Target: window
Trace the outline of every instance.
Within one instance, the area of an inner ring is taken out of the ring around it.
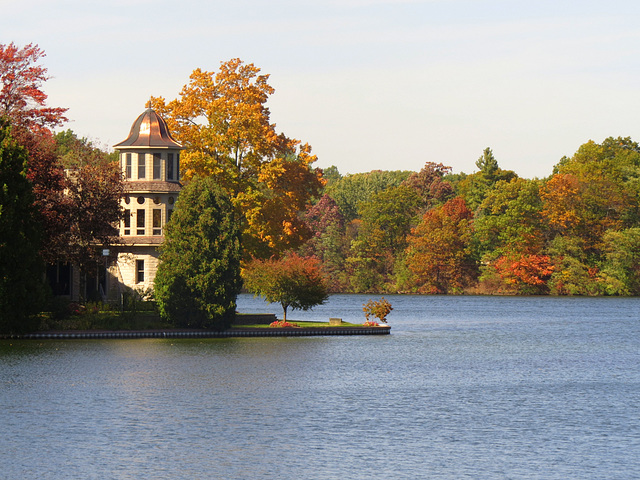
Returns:
[[[167,180],[174,180],[174,154],[172,153],[168,153],[167,166]]]
[[[144,260],[136,260],[136,283],[143,283],[144,281],[145,274],[144,269]]]
[[[143,181],[146,177],[146,163],[145,154],[143,153],[139,153],[138,156],[138,179]]]
[[[137,212],[137,235],[140,236],[144,236],[145,234],[145,210],[143,209],[138,209]]]
[[[180,169],[179,165],[180,161],[180,156],[179,152],[176,156],[176,180],[180,181]]]
[[[161,224],[161,209],[153,209],[152,223],[153,227],[153,235],[162,235]]]
[[[132,177],[132,154],[130,153],[126,153],[125,170],[126,179],[131,179]]]
[[[153,179],[156,180],[160,180],[161,178],[161,158],[160,154],[156,153],[154,154],[153,155]]]
[[[124,213],[124,235],[129,235],[131,234],[130,225],[131,210],[127,209],[126,209]]]

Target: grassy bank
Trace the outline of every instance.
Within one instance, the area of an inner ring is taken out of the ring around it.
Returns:
[[[128,311],[122,312],[115,310],[102,310],[97,307],[83,309],[70,315],[55,315],[50,312],[40,314],[40,322],[37,332],[72,331],[128,331],[163,330],[174,329],[175,327],[161,318],[155,311],[140,311],[132,312]],[[330,327],[329,322],[309,322],[293,320],[289,323],[294,323],[302,328],[313,328]],[[240,321],[230,327],[233,329],[254,328],[271,328],[269,323],[245,323]],[[340,326],[349,327],[362,325],[343,322]],[[244,314],[238,314],[238,319],[242,318]]]

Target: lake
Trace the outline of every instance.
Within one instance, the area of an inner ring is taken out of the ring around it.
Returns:
[[[4,480],[57,479],[616,479],[640,478],[640,298],[603,298],[392,296],[385,296],[395,308],[390,315],[391,335],[377,336],[195,339],[0,341],[0,478]],[[362,303],[375,296],[337,295],[311,312],[289,312],[290,319],[327,321],[330,316],[356,323],[363,323]],[[273,312],[281,316],[280,308],[244,294],[239,299],[239,310],[246,313]]]

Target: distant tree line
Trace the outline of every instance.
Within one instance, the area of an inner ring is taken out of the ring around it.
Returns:
[[[522,179],[515,172],[501,169],[490,148],[486,148],[476,163],[479,170],[471,174],[452,174],[450,167],[428,162],[420,172],[390,172],[378,171],[341,177],[335,168],[331,167],[332,181],[325,187],[323,196],[304,216],[314,235],[300,250],[321,259],[333,292],[385,292],[592,295],[640,295],[640,146],[629,138],[607,138],[600,144],[590,141],[580,146],[574,155],[560,160],[549,177],[541,179]]]

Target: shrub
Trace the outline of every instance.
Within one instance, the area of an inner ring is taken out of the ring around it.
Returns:
[[[281,321],[277,321],[273,322],[268,326],[275,328],[283,328],[287,327],[292,328],[300,328],[298,324],[294,323],[291,323],[283,320]]]
[[[381,322],[385,323],[387,322],[386,317],[393,309],[391,305],[383,296],[381,299],[376,301],[370,300],[365,304],[363,304],[363,310],[368,324],[370,316],[377,317]]]

